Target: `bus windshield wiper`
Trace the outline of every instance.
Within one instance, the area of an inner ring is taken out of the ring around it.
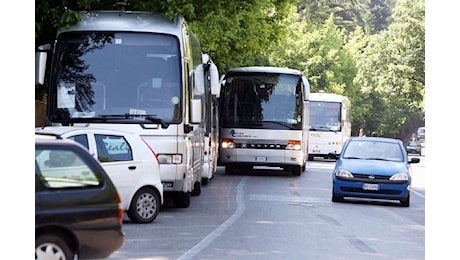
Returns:
[[[156,115],[147,115],[133,114],[125,113],[125,114],[103,115],[95,116],[95,117],[73,118],[69,119],[69,123],[88,122],[88,121],[95,122],[106,122],[112,120],[133,120],[133,122],[138,123],[135,120],[143,119],[141,120],[147,120],[151,122],[160,124],[163,129],[168,128],[169,124],[160,118],[156,117]]]
[[[154,123],[159,123],[163,129],[165,129],[169,127],[169,123],[166,122],[160,118],[156,117],[156,115],[145,115],[145,118],[150,121]]]
[[[325,130],[333,132],[335,130],[333,130],[326,126],[310,126],[310,130],[314,131],[321,130]]]
[[[283,122],[277,121],[268,121],[264,120],[260,122],[263,123],[271,123],[283,126],[287,128],[292,129],[292,127],[290,123]]]

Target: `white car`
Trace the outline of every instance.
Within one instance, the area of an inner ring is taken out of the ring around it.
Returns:
[[[131,221],[137,223],[149,223],[155,220],[163,203],[163,188],[160,175],[160,165],[157,156],[151,147],[137,134],[115,130],[99,129],[71,126],[48,126],[41,128],[36,128],[35,133],[43,135],[52,135],[64,139],[71,139],[81,144],[88,149],[89,153],[97,159],[108,174],[118,191],[120,195],[124,209]]]

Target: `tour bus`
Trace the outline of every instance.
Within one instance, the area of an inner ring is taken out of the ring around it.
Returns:
[[[58,30],[54,46],[47,44],[40,46],[36,55],[37,72],[36,77],[38,85],[44,82],[47,56],[51,53],[51,64],[48,81],[49,86],[47,114],[47,125],[84,125],[90,127],[116,129],[138,133],[157,153],[160,163],[160,172],[165,198],[170,197],[176,207],[187,208],[190,203],[190,196],[198,196],[201,192],[201,181],[211,176],[208,169],[204,169],[204,156],[211,153],[204,150],[209,137],[216,117],[211,116],[216,105],[216,98],[219,94],[219,74],[217,68],[208,55],[203,54],[198,40],[182,16],[176,16],[171,19],[159,14],[145,12],[118,10],[120,11],[94,11],[81,13],[81,21],[71,27]]]
[[[219,99],[220,92],[211,92],[211,86],[205,86],[205,89],[208,93],[205,94],[205,101],[204,106],[206,106],[204,109],[205,113],[203,118],[205,127],[205,137],[204,148],[203,152],[204,156],[202,179],[202,184],[207,185],[210,179],[212,179],[217,170],[218,151],[219,141],[219,131],[218,126],[219,116],[218,112],[219,106]],[[203,64],[213,64],[208,54],[203,54]],[[211,84],[210,80],[203,80],[207,85]],[[216,77],[211,79],[217,81],[212,84],[218,84]]]
[[[310,125],[308,151],[308,157],[309,161],[313,161],[315,157],[320,157],[325,159],[329,158],[328,153],[340,153],[344,143],[351,135],[351,103],[347,96],[329,93],[319,92],[310,94]]]
[[[287,68],[254,66],[230,69],[223,77],[221,81],[221,87],[219,117],[220,126],[219,165],[224,166],[226,174],[232,174],[234,170],[267,167],[291,171],[293,175],[299,176],[305,169],[308,153],[309,106],[308,104],[310,89],[308,80],[300,71]]]

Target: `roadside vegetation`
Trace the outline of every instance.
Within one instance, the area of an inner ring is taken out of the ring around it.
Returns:
[[[312,92],[322,91],[347,95],[352,103],[352,117],[353,135],[357,135],[359,128],[364,127],[368,136],[383,136],[407,139],[418,126],[423,126],[425,118],[425,0],[260,0],[212,1],[190,0],[129,0],[125,9],[161,12],[171,17],[176,13],[184,16],[201,42],[204,52],[209,53],[222,74],[232,67],[259,65],[288,67],[303,71],[310,80]],[[36,46],[47,43],[52,43],[58,27],[70,25],[79,20],[78,10],[90,10],[115,9],[115,1],[109,0],[42,0],[35,2],[35,32]],[[36,98],[40,99],[47,92],[43,86],[36,86]]]

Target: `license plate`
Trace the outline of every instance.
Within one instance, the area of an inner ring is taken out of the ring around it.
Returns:
[[[363,186],[363,190],[371,190],[375,191],[379,190],[379,186],[378,184],[374,184],[364,183]]]
[[[320,150],[313,150],[313,153],[320,153]]]
[[[264,162],[268,161],[268,157],[257,156],[256,158],[255,156],[255,160],[259,162]]]

